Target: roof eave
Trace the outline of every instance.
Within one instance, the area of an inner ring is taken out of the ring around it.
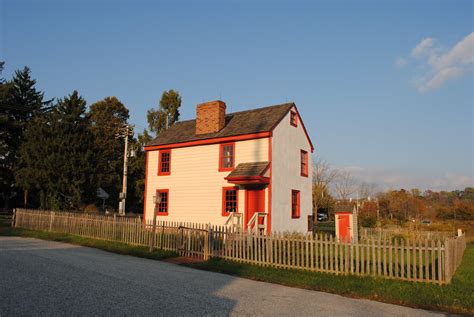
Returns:
[[[267,131],[265,132],[260,132],[247,134],[243,134],[225,137],[217,137],[198,140],[192,141],[187,141],[183,142],[166,144],[154,145],[146,146],[144,147],[145,151],[151,151],[165,149],[186,147],[202,145],[206,145],[222,143],[227,142],[248,140],[255,139],[270,137],[272,136],[272,131]]]

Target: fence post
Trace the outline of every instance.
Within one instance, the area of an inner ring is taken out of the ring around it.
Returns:
[[[206,237],[204,243],[204,259],[206,262],[209,258],[209,253],[212,236],[212,230],[209,225],[210,224],[206,224]]]
[[[50,214],[50,218],[49,231],[50,233],[52,230],[52,229],[54,218],[55,213],[53,210]]]
[[[156,231],[156,216],[155,211],[153,217],[152,235],[150,241],[149,248],[149,252],[152,252],[153,250],[154,245],[155,241]]]
[[[11,227],[15,227],[16,223],[15,225],[16,215],[16,209],[17,208],[13,209],[13,213],[12,218]]]

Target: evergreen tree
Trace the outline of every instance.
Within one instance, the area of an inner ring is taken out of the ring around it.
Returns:
[[[96,171],[96,175],[99,186],[109,193],[110,197],[108,203],[114,206],[118,205],[118,195],[121,189],[121,182],[123,163],[123,156],[124,142],[123,138],[116,138],[115,135],[118,129],[122,127],[126,124],[129,117],[129,110],[115,97],[108,97],[91,105],[88,115],[91,125],[91,131],[94,138],[95,148],[97,152]]]
[[[13,145],[16,143],[15,136],[12,132],[16,129],[11,118],[10,112],[12,111],[11,100],[11,92],[13,87],[11,83],[6,81],[1,75],[4,67],[4,62],[0,62],[0,195],[4,203],[4,207],[8,210],[8,202],[13,183],[13,177],[12,168],[14,160],[13,159],[14,156],[12,152]]]
[[[25,123],[35,115],[48,109],[47,107],[51,102],[52,100],[44,101],[44,92],[36,90],[35,86],[36,84],[36,80],[31,78],[31,70],[26,66],[21,70],[16,70],[12,80],[13,88],[11,101],[17,111],[13,114],[15,120],[21,122],[24,130]]]
[[[17,179],[20,183],[28,182],[30,186],[34,186],[41,191],[41,207],[55,209],[77,209],[84,203],[94,201],[97,184],[95,178],[95,168],[96,162],[94,152],[94,139],[90,129],[89,120],[85,114],[86,101],[74,91],[71,95],[58,101],[51,112],[36,116],[26,130],[24,143],[20,146],[20,167],[17,174]]]
[[[18,159],[18,152],[20,145],[23,141],[23,136],[27,126],[33,117],[47,110],[51,101],[43,101],[44,97],[44,93],[35,89],[36,81],[31,78],[31,71],[27,66],[22,70],[17,70],[9,83],[2,80],[1,104],[0,119],[2,126],[0,133],[0,145],[1,169],[2,173],[0,181],[5,196],[14,189],[14,173]],[[9,203],[7,198],[4,203]]]
[[[147,119],[150,130],[156,134],[154,135],[159,135],[162,131],[173,125],[179,118],[180,114],[179,109],[181,106],[181,97],[179,92],[175,91],[171,89],[171,90],[163,92],[158,109],[153,108],[147,111]]]

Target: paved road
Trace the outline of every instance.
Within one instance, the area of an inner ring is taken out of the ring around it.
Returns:
[[[433,316],[438,315],[430,312],[365,300],[350,299],[330,294],[253,281],[210,272],[196,270],[168,263],[114,254],[95,249],[33,239],[13,237],[0,237],[0,316],[51,315],[205,315],[213,316],[234,315],[302,316]]]

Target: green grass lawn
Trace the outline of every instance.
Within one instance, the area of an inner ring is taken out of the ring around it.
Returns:
[[[212,259],[207,262],[188,264],[188,266],[200,269],[224,273],[251,279],[307,289],[322,291],[357,298],[365,298],[389,303],[454,313],[474,314],[474,244],[470,243],[467,247],[462,263],[449,285],[437,285],[433,284],[408,282],[378,278],[335,275],[322,273],[259,267],[254,265],[243,264],[217,259]],[[100,249],[111,252],[159,260],[175,256],[174,252],[158,250],[150,253],[146,247],[139,247],[118,243],[91,239],[67,234],[42,232],[11,228],[8,220],[0,218],[0,235],[30,237],[76,244]]]
[[[191,267],[238,276],[255,280],[280,284],[290,286],[333,293],[356,298],[365,298],[385,302],[433,310],[439,310],[449,312],[470,314],[474,313],[474,244],[468,244],[462,263],[456,273],[450,285],[438,285],[426,283],[418,283],[368,277],[345,276],[294,270],[287,270],[271,268],[267,268],[217,259],[212,259],[206,262],[189,264]]]
[[[177,256],[176,252],[161,250],[155,250],[150,253],[148,247],[136,246],[115,242],[86,238],[68,234],[50,232],[34,231],[10,227],[10,222],[4,219],[0,218],[0,236],[17,236],[28,237],[61,242],[90,247],[100,249],[105,251],[151,259],[160,260]]]

